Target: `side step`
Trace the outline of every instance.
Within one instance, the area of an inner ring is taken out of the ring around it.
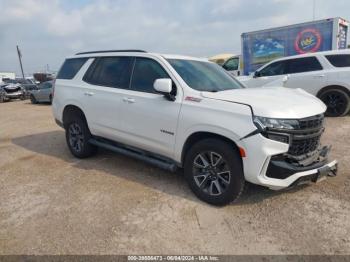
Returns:
[[[116,143],[103,140],[101,140],[93,138],[89,140],[89,144],[90,143],[94,145],[120,154],[137,159],[157,167],[168,171],[175,172],[177,169],[177,164],[171,160],[167,160],[147,152],[145,152],[135,149],[120,145]]]

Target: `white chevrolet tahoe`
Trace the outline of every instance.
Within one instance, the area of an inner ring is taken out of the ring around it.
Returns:
[[[247,87],[257,87],[270,86],[280,82],[279,79],[285,78],[283,85],[288,88],[301,88],[321,99],[327,106],[326,116],[336,117],[347,115],[350,110],[350,49],[345,50],[336,50],[305,54],[281,58],[273,61],[263,66],[256,71],[249,77],[239,77],[239,80]]]
[[[72,154],[80,159],[91,156],[101,147],[142,160],[159,167],[173,171],[182,167],[191,189],[199,198],[211,204],[220,205],[226,204],[238,198],[242,192],[246,181],[277,190],[312,181],[317,182],[328,176],[336,176],[337,161],[328,161],[329,146],[320,146],[320,139],[324,130],[323,123],[326,107],[320,100],[300,89],[270,88],[245,88],[221,67],[207,60],[184,56],[155,54],[136,50],[118,50],[80,53],[66,59],[57,76],[53,94],[53,113],[57,123],[65,129],[67,144]]]

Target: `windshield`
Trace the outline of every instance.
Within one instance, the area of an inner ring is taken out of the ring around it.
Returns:
[[[171,65],[183,79],[189,87],[199,91],[204,91],[215,92],[236,89],[245,88],[240,83],[231,76],[223,69],[219,65],[212,63],[192,60],[172,59],[168,59],[168,61]]]

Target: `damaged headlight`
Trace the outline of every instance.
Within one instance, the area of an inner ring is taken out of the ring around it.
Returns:
[[[269,118],[257,116],[256,117],[255,115],[253,120],[258,129],[263,131],[272,129],[276,130],[291,130],[298,129],[299,127],[299,122],[298,120],[290,119],[283,119]]]
[[[272,140],[274,140],[283,143],[289,144],[290,142],[290,136],[288,133],[284,133],[283,131],[287,131],[294,130],[299,128],[299,122],[298,120],[290,119],[283,119],[269,118],[257,116],[254,116],[253,121],[255,125],[261,133],[264,136]]]

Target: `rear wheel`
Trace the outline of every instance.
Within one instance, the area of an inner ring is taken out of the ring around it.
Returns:
[[[338,89],[331,89],[324,92],[320,95],[320,99],[325,103],[327,107],[326,116],[333,117],[345,116],[349,111],[350,107],[350,99],[347,93],[342,90]]]
[[[66,126],[66,140],[69,148],[71,152],[75,157],[80,158],[86,158],[91,156],[95,154],[97,150],[97,147],[89,143],[92,136],[85,121],[77,117],[71,120]]]
[[[186,155],[185,163],[184,167],[185,171],[185,175],[191,189],[198,198],[210,204],[217,205],[225,205],[239,198],[244,188],[245,181],[240,157],[236,149],[230,144],[218,139],[206,139],[195,144]]]
[[[30,99],[32,104],[37,104],[37,100],[35,99],[34,95],[30,95]]]

